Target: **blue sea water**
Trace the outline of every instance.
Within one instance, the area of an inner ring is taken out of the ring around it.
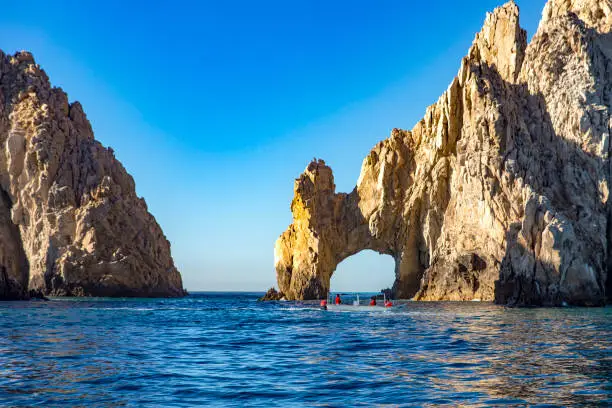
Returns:
[[[511,309],[486,303],[406,303],[385,311],[361,312],[322,311],[313,305],[294,303],[258,303],[254,293],[197,293],[183,299],[59,299],[48,302],[0,302],[0,406],[177,406],[459,406],[612,406],[612,308]]]

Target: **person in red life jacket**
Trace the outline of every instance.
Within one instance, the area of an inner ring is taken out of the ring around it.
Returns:
[[[385,307],[392,307],[393,305],[391,301],[389,300],[388,299],[385,303]]]
[[[320,305],[320,306],[323,310],[327,310],[327,300],[321,300]]]
[[[342,303],[341,299],[339,294],[337,294],[335,298],[335,304],[338,305]]]
[[[372,306],[376,306],[376,298],[373,296],[372,295],[369,305]]]

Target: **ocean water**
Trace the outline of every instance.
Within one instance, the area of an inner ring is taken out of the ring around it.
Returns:
[[[203,293],[180,299],[64,299],[47,302],[0,302],[0,406],[162,406],[166,407],[201,406],[520,406],[612,406],[612,308],[511,309],[484,303],[405,303],[388,310],[349,312],[323,311],[314,306],[295,303],[256,303],[257,294]]]

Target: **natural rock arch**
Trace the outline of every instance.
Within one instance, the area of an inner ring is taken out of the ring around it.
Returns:
[[[368,249],[392,256],[395,260],[395,278],[394,289],[402,296],[412,296],[418,288],[412,284],[422,276],[422,269],[414,257],[419,251],[405,250],[406,244],[414,243],[415,239],[400,233],[388,234],[393,228],[384,228],[383,223],[400,222],[399,218],[380,210],[377,201],[381,199],[380,190],[361,191],[357,188],[350,194],[336,194],[332,170],[321,160],[311,163],[295,184],[295,197],[291,206],[294,217],[294,222],[278,241],[275,250],[275,261],[280,289],[290,298],[325,298],[329,290],[331,277],[338,264],[347,258],[363,250]],[[294,268],[309,273],[292,274]]]
[[[292,205],[293,222],[275,243],[275,266],[280,290],[290,299],[326,298],[331,274],[341,260],[361,250],[370,249],[393,256],[396,262],[395,297],[429,300],[495,300],[501,303],[554,305],[563,303],[592,305],[605,303],[612,244],[612,206],[609,202],[612,83],[612,50],[610,46],[612,11],[609,0],[549,0],[537,33],[527,47],[526,32],[519,27],[518,8],[512,1],[489,15],[448,89],[410,132],[396,129],[365,158],[356,188],[349,194],[336,193],[331,169],[321,160],[312,161],[295,183]]]
[[[414,210],[403,216],[389,202],[388,194],[408,189],[403,184],[409,181],[398,175],[375,188],[371,188],[377,174],[384,171],[386,161],[378,162],[372,154],[366,161],[357,188],[350,194],[336,193],[331,169],[321,160],[311,162],[305,171],[296,182],[292,209],[295,221],[277,242],[275,249],[275,261],[279,286],[287,298],[310,299],[325,298],[329,291],[331,278],[339,263],[365,249],[392,256],[395,262],[393,291],[396,298],[411,298],[418,294],[424,272],[427,268],[431,254],[426,243],[436,241],[430,236],[422,236],[424,230],[434,233],[435,219],[428,217],[421,219],[419,211],[422,201],[435,202],[443,206],[449,201],[443,182],[429,188],[426,197],[420,197],[425,190],[421,188],[411,205]],[[475,254],[461,254],[457,262],[458,268],[481,271],[487,267],[486,261]],[[494,287],[484,285],[476,291],[484,298],[491,298]],[[404,159],[394,154],[398,150],[385,148],[382,149],[396,158],[390,161],[395,164]],[[402,131],[394,131],[394,135],[385,142],[393,145],[402,135]],[[474,282],[468,278],[467,286],[474,287]],[[463,299],[459,296],[450,295],[457,300]],[[444,172],[444,165],[438,171]],[[300,273],[292,273],[296,268]],[[419,296],[426,298],[425,294]]]

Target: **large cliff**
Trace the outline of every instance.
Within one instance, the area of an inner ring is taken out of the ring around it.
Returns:
[[[538,29],[528,46],[526,33],[519,25],[519,9],[512,1],[487,16],[482,31],[478,33],[454,80],[438,102],[427,109],[424,118],[410,131],[394,130],[389,138],[377,144],[364,161],[356,188],[349,194],[336,194],[331,169],[322,161],[313,161],[294,184],[293,223],[275,243],[275,265],[279,287],[288,299],[326,298],[332,273],[342,260],[366,248],[395,258],[395,297],[422,300],[494,300],[499,303],[525,305],[602,305],[611,294],[612,240],[612,206],[608,201],[611,175],[610,144],[612,97],[612,0],[548,0]]]
[[[182,296],[184,292],[180,275],[174,265],[170,252],[170,245],[153,216],[149,214],[144,200],[136,195],[134,181],[114,155],[112,149],[103,147],[94,137],[91,127],[79,102],[70,103],[62,90],[51,86],[46,74],[35,62],[30,53],[22,52],[10,56],[0,53],[0,299],[27,299],[29,290],[50,295],[99,296]]]

